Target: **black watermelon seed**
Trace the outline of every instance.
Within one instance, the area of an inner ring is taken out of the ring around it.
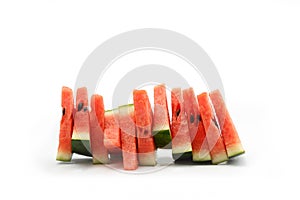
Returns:
[[[179,108],[176,112],[176,117],[178,117],[180,113],[180,109]]]
[[[197,120],[200,122],[202,120],[200,115],[197,115]]]
[[[219,127],[215,117],[212,119],[212,120],[217,128],[219,129]]]
[[[78,111],[81,111],[83,107],[83,103],[79,103],[78,106]]]
[[[84,109],[84,111],[85,113],[88,109],[86,106]]]
[[[65,108],[63,108],[62,110],[62,114],[64,117],[65,113]]]
[[[193,123],[195,119],[194,116],[194,115],[191,114],[190,117],[190,123]]]
[[[148,133],[148,130],[145,130],[144,133],[145,137]]]

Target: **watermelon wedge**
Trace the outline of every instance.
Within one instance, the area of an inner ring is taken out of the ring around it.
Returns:
[[[210,93],[210,97],[216,112],[216,113],[219,123],[221,131],[224,141],[226,147],[227,153],[230,158],[245,153],[245,151],[242,145],[240,140],[236,129],[230,116],[225,103],[219,90],[215,90]]]
[[[203,162],[210,161],[211,159],[210,153],[208,145],[206,138],[205,130],[200,115],[199,106],[196,98],[194,92],[193,88],[190,88],[183,90],[184,105],[185,111],[188,120],[189,131],[192,143],[192,149],[193,161],[199,162]]]
[[[170,119],[168,109],[167,99],[166,92],[166,88],[164,84],[160,84],[162,85],[155,86],[154,89],[154,107],[153,128],[153,134],[155,142],[156,147],[159,148],[165,148],[170,149],[171,147],[171,136],[170,123]]]
[[[176,160],[180,159],[181,160],[186,160],[186,159],[190,160],[192,157],[192,149],[190,136],[189,131],[188,122],[185,114],[185,110],[183,102],[182,92],[180,88],[175,88],[171,90],[172,118],[171,132],[172,136],[172,151],[173,159]]]
[[[134,90],[133,92],[134,108],[137,135],[138,147],[138,154],[139,164],[142,165],[152,165],[150,166],[156,165],[156,156],[154,140],[152,134],[152,112],[150,104],[147,93],[145,90]]]
[[[96,164],[105,164],[109,162],[108,153],[108,152],[104,145],[104,132],[103,134],[104,126],[104,108],[103,97],[99,95],[93,95],[91,99],[90,123],[90,137],[91,151],[93,158],[93,163]]]
[[[208,93],[205,92],[197,96],[199,105],[200,113],[200,115],[203,121],[204,129],[205,127],[206,136],[213,164],[218,164],[220,163],[228,160],[228,158],[223,140],[216,117],[214,113],[214,111],[209,99]]]
[[[73,94],[72,89],[71,89],[67,87],[63,87],[62,90],[62,99],[61,103],[62,109],[62,116],[60,124],[59,144],[58,149],[56,160],[63,161],[71,161],[72,155],[72,143],[71,145],[73,126],[73,111],[74,107],[73,98]]]
[[[89,113],[88,104],[88,96],[87,89],[86,87],[82,87],[77,89],[76,100],[76,109],[74,119],[74,123],[72,139],[72,149],[75,153],[79,151],[84,155],[92,156],[91,155],[90,144],[89,139],[90,141],[90,138]]]
[[[135,125],[134,106],[135,105],[131,104],[130,105],[126,105],[122,106],[119,107],[119,123],[121,132],[121,136],[123,161],[123,168],[126,170],[133,170],[137,169],[138,165],[137,148],[136,134]]]
[[[105,111],[105,121],[104,140],[104,144],[110,153],[121,153],[121,135],[119,127],[118,117],[119,113],[118,109],[112,109],[114,110],[109,110]]]

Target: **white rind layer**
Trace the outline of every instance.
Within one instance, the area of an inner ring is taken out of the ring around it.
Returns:
[[[166,125],[158,126],[153,127],[153,132],[164,131],[165,130],[169,130],[170,132],[170,126],[168,124],[164,124]]]
[[[90,140],[90,136],[88,132],[79,132],[73,131],[72,138],[72,140]]]

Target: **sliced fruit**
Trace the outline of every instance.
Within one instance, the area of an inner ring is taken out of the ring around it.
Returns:
[[[132,170],[137,169],[138,165],[137,148],[136,134],[135,125],[134,104],[129,104],[131,105],[127,105],[121,106],[119,108],[119,124],[121,132],[121,136],[123,161],[123,168],[126,170]]]
[[[227,152],[228,156],[231,157],[237,156],[241,154],[245,153],[245,151],[243,147],[239,138],[238,133],[234,125],[225,103],[219,90],[215,90],[210,93],[210,97],[214,107],[217,116],[221,131],[223,137]]]
[[[138,154],[139,164],[142,165],[156,165],[156,156],[154,140],[152,134],[152,115],[151,117],[152,112],[150,104],[147,93],[145,90],[134,90],[133,92],[134,108],[136,127],[138,146]]]
[[[78,88],[76,98],[76,108],[74,120],[74,126],[72,139],[75,140],[89,140],[89,120],[88,99],[87,88],[85,87],[81,87],[83,88]]]
[[[73,99],[73,94],[72,89],[71,89],[67,87],[63,87],[62,90],[62,100],[61,104],[62,108],[62,116],[60,124],[59,144],[58,149],[56,160],[63,161],[71,161],[72,155],[72,143],[71,145],[73,126],[73,110],[74,106]]]
[[[167,99],[166,92],[166,88],[164,84],[153,87],[155,88],[154,89],[154,106],[153,127],[153,131],[152,131],[154,138],[156,147],[159,148],[171,148],[171,138],[170,119],[168,109]]]
[[[90,137],[89,115],[88,102],[88,98],[87,89],[86,87],[82,87],[77,89],[76,100],[76,109],[75,111],[74,122],[72,140],[72,147],[76,147],[72,149],[76,154],[78,151],[78,147],[80,150],[81,154],[86,155],[84,154],[90,155],[91,150],[90,149],[90,141],[89,143]]]
[[[103,134],[104,126],[104,108],[103,97],[99,95],[93,95],[91,99],[91,103],[90,122],[90,135],[91,151],[93,158],[93,163],[96,164],[105,164],[109,162],[108,153],[108,152],[104,145],[104,132]]]
[[[108,151],[112,153],[121,153],[121,136],[119,127],[118,118],[119,113],[118,109],[115,109],[111,110],[105,111],[105,121],[104,140],[104,144]]]
[[[206,92],[197,96],[199,105],[201,119],[203,120],[203,124],[205,129],[206,135],[207,140],[213,164],[217,164],[228,160],[228,156],[227,155],[225,146],[222,137],[221,133],[219,129],[217,120],[212,106],[209,100],[208,92],[207,94]]]
[[[190,137],[189,133],[189,129],[187,119],[185,114],[185,110],[183,102],[182,92],[180,88],[175,88],[171,90],[172,118],[171,132],[172,136],[172,153],[174,160],[183,159],[183,160],[188,159],[188,160],[192,159],[192,149]]]
[[[199,106],[196,98],[194,92],[193,88],[189,88],[184,90],[183,91],[184,105],[185,111],[185,115],[186,113],[188,123],[189,131],[192,143],[192,149],[193,161],[199,162],[203,162],[210,161],[211,159],[210,153],[206,138],[205,130],[200,115]]]

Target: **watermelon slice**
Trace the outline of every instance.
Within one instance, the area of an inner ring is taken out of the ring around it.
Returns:
[[[203,121],[204,129],[205,127],[206,136],[213,164],[217,164],[228,160],[228,158],[225,147],[216,117],[212,106],[207,93],[206,92],[197,96],[200,110],[200,115]]]
[[[75,111],[74,122],[72,140],[72,149],[74,153],[80,152],[84,155],[92,156],[91,155],[90,145],[89,138],[90,140],[89,133],[90,132],[89,121],[88,99],[87,87],[77,88],[76,101],[76,109]]]
[[[132,170],[137,169],[138,165],[137,150],[137,146],[135,124],[134,119],[135,121],[134,110],[134,106],[135,105],[131,104],[130,105],[126,105],[122,106],[119,107],[119,123],[121,131],[122,152],[123,158],[123,168],[126,170]]]
[[[185,110],[183,102],[182,92],[180,88],[175,88],[171,90],[172,118],[171,132],[172,136],[172,153],[174,160],[178,160],[178,159],[182,160],[191,159],[192,157],[192,150],[188,124],[187,119],[185,114]]]
[[[210,153],[208,145],[206,138],[205,130],[200,115],[199,107],[195,96],[193,88],[190,88],[183,90],[184,106],[189,128],[189,131],[192,143],[192,149],[193,161],[199,162],[203,162],[210,161],[211,159]]]
[[[221,131],[223,137],[227,152],[228,156],[231,157],[237,156],[244,153],[245,151],[242,145],[240,140],[236,129],[230,116],[224,101],[221,94],[219,90],[215,90],[210,93],[210,97],[216,112],[216,113],[219,123]]]
[[[169,115],[168,108],[166,93],[166,88],[164,84],[153,87],[155,88],[154,89],[154,107],[153,128],[153,134],[155,142],[156,147],[159,148],[166,148],[170,149],[171,147],[171,138],[170,123],[170,119]]]
[[[109,162],[108,153],[107,149],[105,148],[103,140],[104,140],[104,132],[103,134],[104,126],[104,110],[103,97],[99,95],[93,95],[91,99],[91,103],[90,122],[90,138],[91,150],[93,158],[93,163],[96,164],[104,164]]]
[[[63,87],[62,90],[62,100],[61,105],[63,110],[62,113],[62,118],[60,124],[59,144],[58,149],[56,160],[63,161],[71,161],[72,155],[72,143],[71,145],[73,126],[73,111],[74,107],[73,98],[73,94],[72,89],[71,89],[67,87]]]
[[[136,125],[137,136],[138,144],[138,152],[139,164],[142,165],[156,165],[156,154],[155,149],[156,149],[152,135],[152,112],[150,104],[147,93],[145,90],[134,90],[133,93],[134,105],[134,109]]]
[[[115,109],[111,110],[105,111],[105,121],[104,140],[104,144],[107,149],[112,153],[121,153],[121,136],[119,127],[118,118],[119,113],[118,109]]]
[[[86,87],[82,87],[77,90],[76,101],[76,109],[74,121],[74,126],[72,139],[75,140],[89,140],[89,121],[88,102],[88,98],[87,89]]]

